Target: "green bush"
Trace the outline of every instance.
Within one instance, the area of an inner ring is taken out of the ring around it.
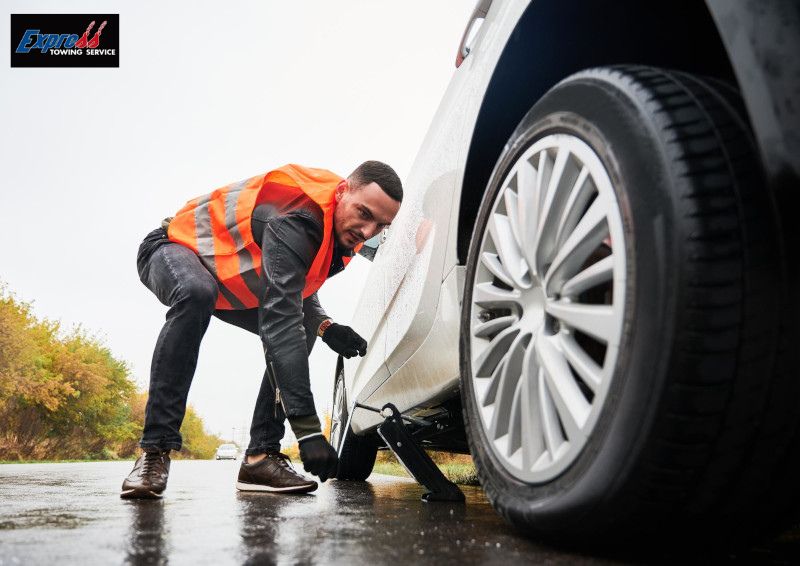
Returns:
[[[143,424],[147,394],[138,392],[127,364],[115,358],[99,339],[79,327],[69,332],[63,333],[58,322],[37,319],[32,313],[30,304],[19,300],[0,285],[0,460],[109,459],[130,457],[135,453]],[[200,418],[190,406],[182,427],[185,445],[183,457],[210,458],[222,440],[205,432]]]

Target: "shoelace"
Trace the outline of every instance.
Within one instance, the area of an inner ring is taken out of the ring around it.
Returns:
[[[295,474],[300,475],[298,471],[294,467],[291,462],[290,458],[286,455],[279,452],[268,454],[268,457],[274,458],[278,464]]]
[[[163,457],[161,453],[157,452],[145,452],[142,468],[142,475],[146,477],[150,477],[159,473],[157,463],[163,463]]]

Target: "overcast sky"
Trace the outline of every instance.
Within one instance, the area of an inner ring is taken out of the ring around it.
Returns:
[[[167,310],[138,280],[134,259],[141,238],[191,198],[227,184],[291,162],[330,169],[344,176],[365,159],[379,159],[392,165],[404,180],[454,70],[455,52],[474,1],[269,1],[73,2],[3,1],[6,23],[0,26],[0,45],[9,48],[9,13],[120,13],[120,67],[116,69],[11,69],[7,52],[0,64],[0,187],[0,278],[22,299],[34,302],[36,315],[61,320],[67,328],[78,323],[100,336],[117,357],[127,361],[140,388],[147,387],[152,349]],[[212,431],[230,437],[233,428],[248,427],[264,368],[259,338],[213,318],[202,349],[189,400]],[[358,256],[346,271],[326,283],[319,293],[324,307],[339,322],[348,323],[370,263]],[[335,355],[319,340],[311,357],[312,387],[319,413],[330,409]]]

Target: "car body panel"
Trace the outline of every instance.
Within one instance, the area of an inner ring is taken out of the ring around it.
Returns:
[[[403,204],[385,242],[378,249],[372,271],[385,271],[385,310],[379,311],[360,303],[358,312],[384,312],[381,321],[386,327],[386,372],[382,378],[375,372],[370,380],[356,379],[354,388],[347,385],[350,412],[355,401],[377,407],[390,399],[402,412],[457,392],[458,370],[458,313],[460,309],[458,278],[454,269],[456,257],[454,228],[457,224],[457,206],[470,132],[477,118],[483,94],[489,83],[494,66],[519,16],[524,12],[527,1],[497,2],[501,10],[490,10],[474,41],[472,51],[453,76],[405,184],[406,193]],[[381,418],[367,411],[355,411],[351,422],[354,432],[362,432],[378,424]],[[485,37],[493,48],[486,53],[480,49]],[[345,360],[345,372],[350,373],[349,364]]]
[[[408,411],[413,408],[422,409],[433,406],[457,393],[459,385],[459,368],[458,361],[460,304],[458,298],[463,280],[457,270],[453,270],[440,288],[439,305],[430,332],[422,344],[394,375],[382,383],[380,387],[371,392],[363,391],[359,393],[359,401],[369,406],[380,408],[390,401],[402,411]],[[359,433],[381,423],[383,417],[373,412],[360,410],[353,412],[351,425],[355,433]]]
[[[445,254],[442,280],[458,264],[457,247],[457,233],[459,206],[464,177],[467,154],[483,100],[501,55],[517,23],[529,4],[528,0],[517,0],[506,2],[495,0],[490,8],[485,21],[476,37],[475,46],[456,73],[469,74],[469,81],[464,81],[462,96],[471,102],[464,116],[464,134],[461,141],[462,149],[457,172],[456,185],[457,189],[453,191],[450,224],[454,228],[449,231]]]
[[[349,400],[351,392],[370,387],[372,383],[380,383],[388,377],[389,373],[385,363],[386,331],[385,300],[385,258],[378,253],[370,270],[354,316],[350,325],[365,338],[369,345],[365,356],[341,360],[344,368],[345,389]]]

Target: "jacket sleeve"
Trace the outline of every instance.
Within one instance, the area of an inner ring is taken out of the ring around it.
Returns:
[[[264,223],[262,238],[262,275],[265,280],[264,295],[260,298],[259,313],[259,332],[264,348],[267,364],[271,365],[280,393],[280,399],[287,417],[316,414],[313,397],[310,387],[308,359],[305,331],[303,324],[304,306],[302,291],[305,285],[306,274],[321,244],[322,238],[322,227],[312,215],[302,210],[296,210],[289,213],[275,216]]]
[[[318,329],[321,323],[325,320],[330,318],[321,305],[316,292],[305,299],[303,305],[303,309],[304,315],[309,327],[314,329]]]

